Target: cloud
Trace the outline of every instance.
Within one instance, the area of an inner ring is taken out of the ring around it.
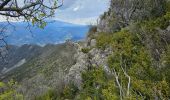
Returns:
[[[109,1],[111,0],[69,0],[71,1],[69,2],[74,1],[74,3],[70,5],[67,9],[61,10],[60,9],[56,11],[56,15],[55,19],[62,20],[74,23],[83,24],[90,24],[96,22],[96,19],[102,14],[103,14],[104,11],[108,11],[107,10],[109,6]],[[95,20],[92,20],[93,19]]]
[[[109,6],[109,4],[110,0],[64,0],[64,5],[60,8],[56,10],[55,18],[52,19],[54,19],[63,21],[67,21],[72,23],[81,24],[87,24],[96,23],[97,18],[102,14],[103,14],[104,10],[105,12]],[[6,21],[5,17],[0,16],[0,21]],[[58,4],[59,6],[62,2],[62,0],[59,0]],[[24,0],[18,0],[18,3],[19,1],[22,6],[22,1]],[[10,20],[13,21],[18,21],[14,19],[15,20]]]
[[[78,11],[80,8],[79,4],[78,6],[73,9],[73,11]]]
[[[59,20],[65,22],[74,23],[72,24],[86,25],[93,25],[97,24],[98,16],[95,16],[95,17],[81,18],[74,19],[70,19],[62,18],[64,19],[60,18],[59,19],[57,18],[54,20]]]

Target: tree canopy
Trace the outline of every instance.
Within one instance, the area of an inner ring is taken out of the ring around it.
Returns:
[[[1,16],[6,18],[6,21],[9,21],[10,18],[14,18],[16,20],[20,19],[18,20],[30,21],[34,24],[40,25],[40,24],[44,26],[44,21],[42,21],[46,18],[53,17],[55,10],[56,9],[62,6],[63,4],[63,0],[62,0],[60,4],[58,4],[58,0],[0,0],[0,14]]]

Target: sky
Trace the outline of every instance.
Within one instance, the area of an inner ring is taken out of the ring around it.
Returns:
[[[101,14],[108,9],[110,0],[64,0],[64,4],[61,8],[56,11],[56,14],[54,19],[68,22],[78,24],[94,24],[98,21],[97,20]]]
[[[101,14],[108,9],[110,0],[64,0],[64,3],[62,7],[56,10],[55,17],[54,16],[53,20],[57,20],[71,23],[78,24],[86,25],[87,24],[96,24],[97,22],[97,20]],[[4,21],[4,19],[1,15],[0,17],[0,21]],[[18,1],[22,6],[22,1],[24,0],[18,0]],[[63,0],[59,0],[59,5],[60,3]]]

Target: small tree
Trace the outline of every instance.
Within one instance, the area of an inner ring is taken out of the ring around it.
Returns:
[[[30,28],[31,26],[30,22],[33,24],[31,25],[35,25],[41,28],[44,28],[46,25],[45,19],[48,18],[53,17],[55,13],[55,10],[63,5],[63,0],[59,1],[60,0],[0,0],[0,17],[4,19],[4,20],[8,22],[8,24],[6,25],[1,25],[0,30],[0,57],[4,58],[6,54],[8,48],[7,44],[5,40],[6,35],[5,35],[7,28],[8,25],[12,25],[13,26],[10,22],[12,20],[19,21],[17,20],[23,21],[28,23],[27,27]],[[60,5],[59,3],[60,1]]]

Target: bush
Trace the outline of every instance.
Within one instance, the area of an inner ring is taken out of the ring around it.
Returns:
[[[71,84],[67,86],[66,85],[63,91],[61,99],[62,98],[63,100],[67,99],[71,100],[75,99],[75,97],[78,91],[78,88],[73,84]]]
[[[104,49],[112,43],[112,36],[113,38],[112,34],[106,33],[98,33],[98,36],[96,38],[97,45],[96,43],[97,48]]]
[[[92,49],[88,48],[82,48],[81,52],[82,51],[83,53],[87,53]]]
[[[52,90],[48,90],[46,93],[41,96],[35,98],[37,99],[34,100],[56,100],[57,96],[57,95],[56,91]]]
[[[17,92],[16,89],[18,85],[17,82],[16,82],[12,80],[11,80],[6,84],[2,82],[0,82],[0,90],[4,90],[2,91],[0,91],[0,100],[24,100],[24,99],[23,95]]]
[[[80,93],[79,95],[79,99],[81,100],[85,100],[89,98],[92,100],[102,100],[103,98],[102,94],[102,90],[107,82],[107,79],[106,74],[103,70],[102,68],[93,68],[93,69],[86,72],[82,73],[83,82],[82,89],[79,93]]]

